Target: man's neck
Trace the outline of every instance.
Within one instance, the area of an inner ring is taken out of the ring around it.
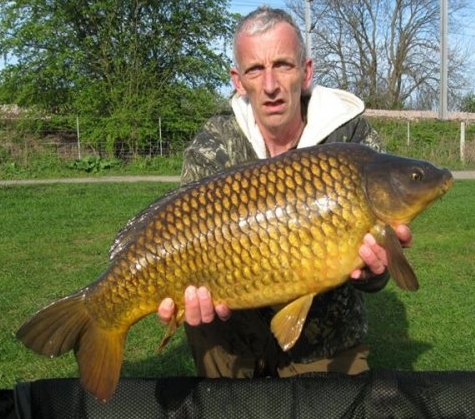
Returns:
[[[286,131],[270,132],[260,132],[262,133],[267,150],[269,156],[272,157],[276,156],[296,147],[304,129],[305,125],[304,121],[300,121],[295,128],[290,129]]]

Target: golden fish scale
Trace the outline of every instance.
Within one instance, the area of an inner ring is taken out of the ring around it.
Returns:
[[[206,285],[216,302],[224,302],[231,308],[246,308],[285,302],[307,293],[323,291],[344,281],[350,271],[360,265],[357,250],[363,236],[375,223],[362,189],[360,170],[345,156],[329,157],[325,154],[315,155],[308,153],[299,159],[289,158],[258,167],[250,167],[239,173],[231,173],[206,183],[180,196],[155,214],[145,229],[115,260],[110,268],[96,283],[87,296],[89,311],[105,328],[130,324],[155,310],[162,298],[169,296],[182,308],[184,290],[188,284]]]

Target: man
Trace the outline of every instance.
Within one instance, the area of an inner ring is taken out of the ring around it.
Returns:
[[[262,7],[246,16],[237,28],[234,41],[235,68],[230,71],[236,92],[231,101],[233,115],[213,117],[204,127],[184,154],[182,182],[186,183],[250,160],[275,156],[292,149],[333,141],[361,142],[377,149],[381,147],[378,136],[362,116],[364,104],[350,93],[318,86],[312,89],[313,62],[305,56],[305,45],[299,30],[288,14],[281,10]],[[350,281],[336,289],[315,297],[300,338],[292,349],[287,352],[281,350],[269,329],[270,320],[275,312],[272,307],[232,312],[221,303],[214,308],[211,294],[203,287],[189,287],[185,292],[185,328],[199,376],[225,377],[289,376],[301,373],[319,371],[333,371],[354,374],[367,370],[368,349],[363,343],[367,329],[362,291],[371,292],[381,290],[388,281],[386,253],[368,233],[358,253],[368,268],[353,272]],[[158,313],[163,322],[169,321],[174,311],[174,302],[167,298],[160,305]],[[411,238],[410,230],[402,224],[396,232],[403,245],[409,245]]]

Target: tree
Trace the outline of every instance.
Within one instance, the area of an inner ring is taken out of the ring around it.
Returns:
[[[315,60],[317,82],[327,85],[350,90],[365,100],[368,107],[392,109],[398,109],[410,106],[416,102],[432,107],[438,91],[440,55],[439,48],[439,2],[432,0],[319,0],[311,2],[313,21],[312,39],[313,47],[312,55]],[[451,53],[450,81],[453,89],[463,84],[463,58],[455,48]],[[463,6],[461,1],[453,0],[451,4],[451,16]],[[297,14],[302,15],[299,2],[294,1],[289,4]]]
[[[0,51],[16,59],[0,73],[0,100],[28,107],[36,107],[49,113],[78,115],[89,118],[88,135],[96,140],[128,141],[135,150],[139,140],[156,134],[158,117],[173,118],[173,122],[195,127],[214,111],[219,100],[218,89],[228,80],[227,71],[229,64],[224,48],[233,28],[234,18],[226,12],[227,0],[68,0],[64,1],[44,0],[11,0],[0,4]]]
[[[469,112],[474,113],[475,111],[475,93],[471,92],[463,97],[461,101],[461,107],[460,107],[462,112]]]

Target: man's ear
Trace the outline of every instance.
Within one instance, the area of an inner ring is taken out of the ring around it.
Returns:
[[[304,73],[302,90],[307,90],[311,87],[313,79],[313,60],[311,59],[306,59],[304,66]]]
[[[232,81],[235,88],[237,92],[241,95],[245,95],[246,91],[243,86],[241,80],[239,73],[239,72],[236,68],[232,68],[230,72]]]

